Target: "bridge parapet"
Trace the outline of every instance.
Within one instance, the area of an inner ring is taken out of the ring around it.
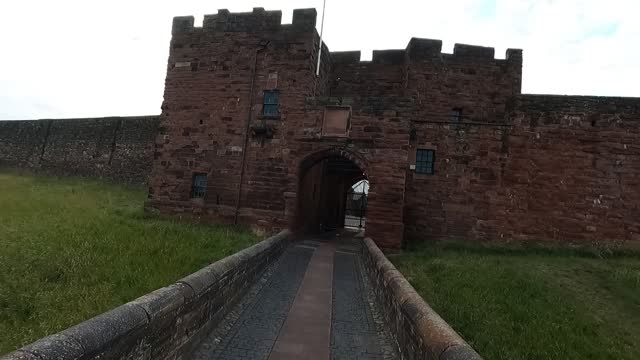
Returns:
[[[404,358],[411,359],[466,360],[481,360],[480,355],[435,312],[414,289],[406,279],[385,256],[372,239],[367,238],[362,249],[362,260],[373,287],[378,303],[382,308],[386,323],[398,344]]]
[[[0,358],[0,360],[97,359],[175,359],[189,353],[224,317],[268,266],[280,256],[289,242],[289,231],[284,231],[277,235],[212,264],[172,284],[56,334],[44,338]]]

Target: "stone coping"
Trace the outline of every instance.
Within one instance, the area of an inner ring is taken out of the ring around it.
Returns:
[[[371,238],[366,238],[362,247],[363,261],[369,273],[378,302],[382,307],[386,322],[390,325],[393,334],[404,358],[413,359],[462,360],[482,360],[481,356],[434,311],[415,290],[406,279],[387,258]]]
[[[46,337],[4,356],[0,360],[36,359],[40,360],[57,359],[159,359],[178,358],[185,354],[213,327],[223,318],[226,312],[244,293],[267,266],[281,255],[288,243],[290,232],[284,231],[268,239],[216,262],[166,287],[157,290],[58,333]]]

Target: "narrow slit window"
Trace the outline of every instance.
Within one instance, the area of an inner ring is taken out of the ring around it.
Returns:
[[[196,199],[200,198],[204,198],[206,194],[207,182],[207,175],[203,173],[197,173],[193,175],[192,187],[191,198]]]
[[[451,120],[454,122],[461,122],[463,118],[463,109],[461,108],[453,108],[451,112]]]
[[[416,155],[416,170],[415,168],[416,173],[421,174],[434,175],[435,151],[436,150],[418,149]]]
[[[277,118],[280,116],[279,107],[279,90],[265,90],[263,96],[263,107],[262,116],[270,118]]]

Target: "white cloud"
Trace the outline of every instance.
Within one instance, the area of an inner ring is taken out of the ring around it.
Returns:
[[[204,13],[214,13],[221,7],[233,11],[250,11],[253,6],[283,10],[283,22],[290,22],[293,8],[315,7],[321,10],[322,0],[292,0],[150,1],[115,0],[107,2],[66,0],[56,1],[24,0],[0,4],[0,35],[3,49],[0,58],[0,118],[31,118],[155,114],[160,113],[172,16],[196,15],[200,22]],[[373,49],[404,48],[411,37],[443,39],[445,51],[451,51],[455,42],[494,46],[498,57],[509,47],[524,48],[523,92],[625,96],[640,96],[640,48],[637,44],[640,37],[640,23],[635,18],[640,12],[640,2],[633,0],[511,0],[397,1],[385,3],[360,0],[341,1],[328,0],[325,39],[332,50],[363,50],[365,59]]]

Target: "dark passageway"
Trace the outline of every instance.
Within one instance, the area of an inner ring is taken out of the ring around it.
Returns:
[[[299,231],[313,233],[329,231],[345,227],[345,216],[349,214],[347,225],[358,227],[361,219],[355,217],[364,213],[364,208],[355,209],[354,204],[359,206],[366,202],[359,198],[363,195],[354,195],[353,185],[367,179],[363,170],[351,160],[338,155],[331,155],[314,162],[307,164],[302,164],[302,174],[298,194],[298,207],[296,227]]]

